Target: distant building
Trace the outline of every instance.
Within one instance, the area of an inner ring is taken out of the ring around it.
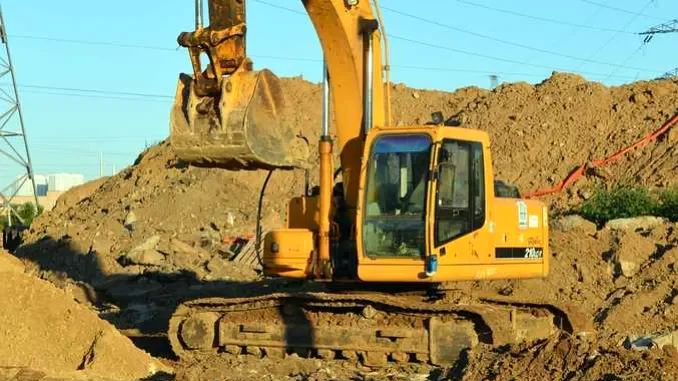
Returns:
[[[35,175],[35,181],[37,196],[42,197],[46,196],[50,193],[58,192],[60,193],[66,191],[72,187],[80,185],[84,183],[84,176],[81,174],[57,173],[58,174],[42,175]],[[32,182],[27,178],[22,185],[21,181],[16,182],[10,194],[14,194],[18,197],[26,197],[33,196]],[[23,176],[17,176],[17,181]]]
[[[73,187],[80,185],[84,183],[84,176],[80,174],[58,173],[49,175],[35,175],[36,190],[38,198],[38,203],[47,211],[51,210],[55,205],[57,199],[66,191]],[[28,179],[21,185],[19,181],[10,189],[12,193],[8,193],[8,195],[16,194],[12,201],[13,204],[34,203],[35,199],[33,193],[31,181]],[[0,200],[0,215],[6,211],[2,202]],[[21,178],[23,176],[18,176],[17,180]]]
[[[16,196],[32,196],[33,194],[32,184],[30,179],[26,179],[21,185],[21,181],[17,182],[11,190],[12,194],[16,194]],[[35,179],[36,191],[38,196],[46,196],[48,191],[48,177],[43,175],[34,175]],[[23,176],[17,176],[17,181]]]
[[[76,174],[60,173],[58,174],[52,174],[48,176],[48,192],[63,192],[73,187],[80,185],[84,183],[84,176],[81,174]]]

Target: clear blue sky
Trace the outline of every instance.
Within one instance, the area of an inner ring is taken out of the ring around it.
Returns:
[[[193,0],[143,1],[124,0],[112,2],[23,0],[2,2],[36,173],[80,172],[90,179],[99,175],[98,153],[102,151],[106,174],[130,164],[147,143],[167,137],[169,111],[178,73],[191,70],[185,50],[175,50],[177,33],[193,28]],[[414,87],[450,90],[469,85],[490,87],[489,75],[495,73],[502,82],[539,82],[556,70],[582,73],[587,79],[601,81],[609,85],[656,77],[678,66],[678,34],[659,35],[642,48],[642,38],[634,33],[678,17],[678,3],[674,0],[570,0],[564,1],[430,0],[424,1],[380,0],[387,30],[391,36],[392,79]],[[268,67],[281,76],[300,76],[319,82],[321,52],[315,34],[299,0],[248,0],[248,49],[257,67]],[[0,188],[20,170],[0,155]],[[145,49],[105,45],[68,43],[49,39],[149,46]],[[73,92],[66,88],[98,90],[102,93]],[[142,93],[154,96],[136,97],[116,93]]]

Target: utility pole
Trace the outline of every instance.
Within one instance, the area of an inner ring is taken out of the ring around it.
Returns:
[[[489,75],[491,87],[491,89],[495,89],[498,85],[498,76],[496,75]]]
[[[24,172],[6,187],[0,190],[0,199],[15,216],[20,223],[25,223],[12,204],[13,199],[28,180],[32,188],[36,210],[39,210],[39,204],[33,169],[28,144],[23,114],[19,98],[15,73],[11,58],[6,23],[0,6],[0,41],[3,47],[0,51],[0,79],[9,75],[11,80],[9,85],[0,85],[0,158],[4,158],[17,165],[17,172]]]
[[[99,177],[103,177],[104,166],[103,161],[103,152],[100,151],[99,154]]]
[[[641,36],[645,36],[643,42],[645,44],[649,43],[653,39],[655,35],[659,34],[678,33],[678,19],[673,19],[673,20],[654,26],[643,32],[637,33]],[[677,78],[678,68],[668,71],[663,75],[656,79],[673,79]]]

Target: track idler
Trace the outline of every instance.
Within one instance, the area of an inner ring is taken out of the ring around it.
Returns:
[[[193,77],[183,74],[179,78],[175,99],[170,118],[170,139],[172,148],[180,160],[194,165],[240,169],[284,169],[303,168],[309,156],[308,142],[295,131],[295,126],[286,120],[286,103],[279,79],[269,70],[254,71],[240,70],[222,80],[219,88],[208,93],[196,87]]]

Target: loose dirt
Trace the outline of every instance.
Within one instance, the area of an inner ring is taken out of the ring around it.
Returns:
[[[122,330],[164,332],[167,316],[181,299],[216,291],[236,288],[259,277],[252,269],[231,263],[230,237],[247,235],[254,231],[259,190],[267,173],[262,171],[230,171],[189,166],[177,160],[166,141],[143,152],[134,164],[114,176],[74,189],[59,200],[55,209],[37,218],[16,255],[24,259],[27,271],[62,287]],[[678,260],[676,226],[665,222],[652,229],[598,229],[595,225],[580,220],[553,225],[551,273],[545,280],[453,284],[459,291],[509,293],[576,305],[594,320],[599,335],[594,343],[583,343],[571,338],[555,338],[535,345],[473,351],[466,367],[444,370],[416,366],[378,371],[301,359],[292,362],[229,360],[225,363],[177,363],[180,379],[193,380],[208,375],[225,379],[260,379],[269,374],[276,379],[427,379],[564,379],[579,380],[636,379],[676,379],[675,366],[675,356],[671,349],[638,351],[625,349],[622,343],[631,335],[666,334],[678,328],[678,279],[674,263]],[[625,86],[608,88],[575,75],[556,73],[537,86],[521,83],[503,85],[491,91],[471,87],[450,93],[409,88],[399,84],[393,86],[393,122],[397,125],[429,123],[432,112],[441,111],[450,122],[487,131],[492,139],[493,164],[498,178],[517,184],[523,193],[554,186],[582,163],[610,155],[657,129],[675,113],[678,102],[678,84],[671,81],[638,82]],[[605,168],[590,168],[585,177],[563,192],[542,198],[555,212],[581,203],[598,183],[608,187],[621,182],[662,188],[678,183],[678,153],[674,144],[678,135],[675,128],[650,145]],[[296,78],[284,79],[284,88],[298,111],[287,116],[312,143],[311,152],[315,152],[320,122],[320,86]],[[267,190],[263,218],[265,228],[284,225],[287,200],[302,193],[305,178],[301,172],[274,172]],[[315,183],[318,175],[311,170],[311,183]]]
[[[2,279],[0,285],[0,336],[0,368],[29,368],[36,371],[42,371],[54,376],[100,377],[115,380],[129,380],[145,378],[161,372],[169,372],[170,368],[134,346],[130,340],[119,333],[114,326],[101,320],[88,308],[75,302],[68,292],[58,289],[48,282],[33,277],[24,273],[20,263],[10,255],[0,253],[0,275]],[[10,262],[12,266],[4,266]]]

